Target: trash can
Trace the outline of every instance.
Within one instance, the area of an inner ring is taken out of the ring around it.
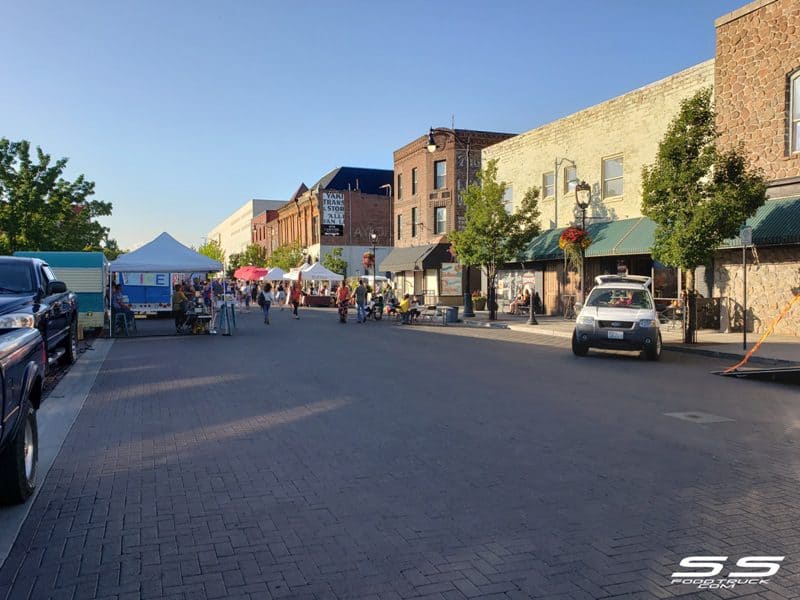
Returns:
[[[444,310],[446,311],[445,318],[446,323],[458,323],[458,307],[445,307]]]

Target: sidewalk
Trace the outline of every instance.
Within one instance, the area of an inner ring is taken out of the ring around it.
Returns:
[[[742,348],[742,333],[722,333],[711,330],[700,330],[697,334],[698,344],[683,344],[680,323],[673,328],[668,325],[662,325],[662,337],[665,350],[677,351],[728,359],[734,363],[743,358],[746,353]],[[462,325],[469,326],[498,327],[507,329],[557,337],[570,338],[574,327],[574,321],[552,316],[537,316],[538,325],[527,325],[527,316],[515,316],[504,314],[498,314],[498,320],[492,323],[488,319],[488,311],[476,311],[476,316],[472,318],[462,319]],[[800,338],[789,336],[771,335],[751,358],[748,365],[800,366]],[[747,350],[751,349],[760,338],[760,334],[748,333]]]

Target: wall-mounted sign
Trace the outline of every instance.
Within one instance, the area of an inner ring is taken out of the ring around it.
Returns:
[[[326,236],[343,236],[345,209],[343,192],[334,192],[324,191],[322,195],[322,214],[321,235]]]
[[[460,296],[462,293],[462,266],[458,263],[442,263],[440,270],[440,296]]]

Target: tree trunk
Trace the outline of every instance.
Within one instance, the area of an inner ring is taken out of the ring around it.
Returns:
[[[496,289],[496,270],[487,269],[487,280],[488,290],[487,299],[489,310],[489,320],[493,321],[497,319]]]
[[[696,309],[695,272],[693,268],[686,269],[686,300],[684,310],[684,343],[691,344],[696,343],[696,334],[697,320]]]

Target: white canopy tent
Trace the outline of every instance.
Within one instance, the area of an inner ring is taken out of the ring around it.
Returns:
[[[320,263],[314,263],[313,265],[304,267],[299,271],[287,274],[285,278],[295,281],[298,279],[298,273],[301,274],[303,281],[341,281],[344,279],[342,275],[331,271],[326,268]]]
[[[136,250],[122,255],[110,264],[110,270],[114,272],[150,272],[177,273],[214,272],[221,271],[223,267],[221,263],[204,256],[185,246],[165,232],[150,242]]]
[[[265,276],[261,277],[261,281],[280,281],[286,278],[286,275],[284,271],[278,267],[274,267],[276,268],[269,269],[267,274]]]

